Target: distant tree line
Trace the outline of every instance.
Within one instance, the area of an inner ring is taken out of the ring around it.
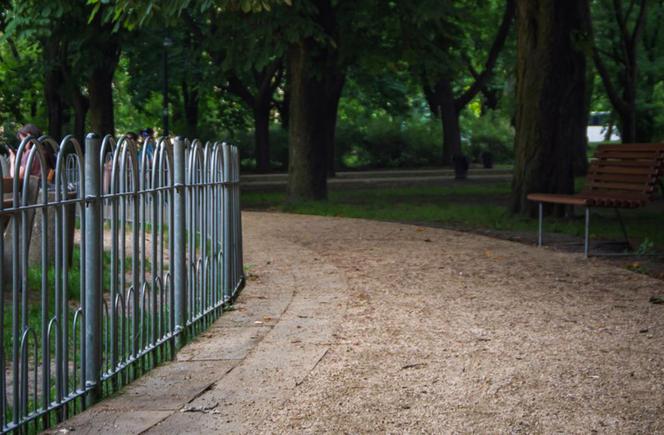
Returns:
[[[290,200],[325,199],[328,179],[342,163],[364,159],[411,164],[449,165],[457,155],[492,151],[514,161],[512,211],[533,212],[525,197],[532,191],[568,193],[587,164],[586,128],[590,110],[606,111],[625,142],[664,140],[664,37],[660,29],[664,16],[664,0],[171,0],[125,0],[78,2],[63,0],[2,0],[0,58],[0,115],[6,134],[23,121],[41,122],[54,138],[71,131],[80,137],[87,129],[103,134],[159,126],[163,93],[167,93],[174,131],[181,134],[238,137],[253,133],[251,160],[256,171],[271,171],[277,154],[272,140],[286,138],[277,160],[288,163]],[[407,153],[398,134],[420,135]],[[434,154],[418,145],[428,141],[438,147]],[[369,140],[377,126],[384,130],[380,140]],[[508,141],[508,152],[495,147]],[[168,86],[165,90],[164,66],[168,71]],[[412,133],[414,124],[427,133]]]

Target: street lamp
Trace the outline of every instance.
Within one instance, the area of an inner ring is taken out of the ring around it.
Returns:
[[[169,36],[165,36],[163,42],[163,102],[162,115],[163,135],[168,137],[169,133],[169,124],[168,91],[168,48],[173,45],[173,40]]]

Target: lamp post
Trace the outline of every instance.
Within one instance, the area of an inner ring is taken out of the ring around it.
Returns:
[[[163,42],[163,99],[162,116],[163,136],[169,136],[169,115],[168,88],[168,48],[173,45],[173,40],[169,36],[165,36]]]

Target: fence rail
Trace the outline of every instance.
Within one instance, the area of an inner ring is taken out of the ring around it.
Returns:
[[[129,137],[99,137],[89,133],[83,146],[72,136],[65,137],[60,144],[47,137],[24,139],[17,150],[15,178],[2,173],[0,220],[3,236],[0,240],[0,311],[2,330],[0,337],[0,422],[3,433],[15,431],[39,431],[85,408],[161,362],[172,358],[189,336],[206,328],[235,297],[244,284],[239,189],[239,163],[237,147],[223,143],[163,138],[139,148]],[[55,160],[55,168],[49,172],[49,160]],[[25,176],[19,175],[23,163]]]

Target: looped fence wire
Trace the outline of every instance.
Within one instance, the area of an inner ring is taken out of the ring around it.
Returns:
[[[129,136],[100,138],[90,133],[83,144],[70,135],[58,143],[49,137],[25,138],[18,148],[13,178],[2,172],[0,215],[2,261],[0,265],[0,424],[3,433],[42,430],[76,413],[167,359],[172,359],[185,340],[210,325],[234,299],[244,285],[239,186],[239,164],[237,147],[221,142],[163,138],[146,143],[140,148]]]

